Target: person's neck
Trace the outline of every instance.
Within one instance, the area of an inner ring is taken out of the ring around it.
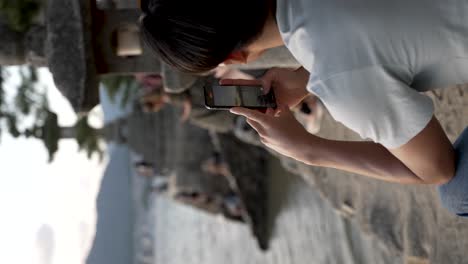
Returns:
[[[275,13],[273,10],[268,17],[266,22],[262,33],[259,39],[261,43],[262,46],[266,49],[274,48],[276,47],[283,46],[284,42],[281,36],[279,28],[275,18]]]

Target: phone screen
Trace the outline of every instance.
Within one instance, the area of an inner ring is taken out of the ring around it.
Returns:
[[[212,87],[212,101],[215,107],[217,106],[222,107],[233,107],[238,106],[245,107],[258,108],[277,107],[272,93],[264,94],[263,88],[260,86],[222,86],[216,85]]]

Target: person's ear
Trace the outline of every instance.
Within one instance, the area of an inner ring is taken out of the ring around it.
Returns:
[[[246,52],[242,51],[233,51],[224,62],[224,64],[244,64],[246,63],[248,58],[248,54]]]

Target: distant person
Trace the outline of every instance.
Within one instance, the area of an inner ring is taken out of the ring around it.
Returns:
[[[256,82],[263,84],[266,90],[274,89],[279,103],[279,111],[270,110],[266,114],[236,107],[232,112],[246,117],[266,145],[283,154],[310,165],[336,168],[391,182],[406,184],[439,184],[443,204],[454,213],[468,217],[468,130],[462,133],[454,148],[434,115],[434,107],[431,99],[420,92],[436,88],[468,82],[468,1],[417,0],[411,1],[399,0],[325,1],[303,0],[239,0],[233,1],[147,0],[142,2],[143,15],[141,21],[143,36],[166,63],[186,72],[203,72],[213,69],[221,63],[244,63],[254,60],[270,48],[286,45],[303,66],[297,70],[273,69]],[[335,119],[372,142],[352,142],[323,139],[308,133],[293,117],[289,109],[298,105],[310,92],[318,96]],[[252,81],[226,80],[222,84],[252,84]]]
[[[157,112],[161,110],[164,106],[169,104],[177,106],[182,108],[181,122],[184,122],[188,120],[190,116],[192,109],[192,105],[189,94],[186,92],[179,94],[169,94],[164,91],[163,82],[163,77],[157,74],[153,74],[139,73],[140,74],[135,74],[135,78],[142,88],[142,93],[140,103],[144,112]]]
[[[220,153],[216,152],[214,152],[211,158],[208,159],[204,161],[201,165],[201,170],[206,173],[215,175],[219,175],[227,178],[228,179],[233,177],[231,173],[228,165],[226,161],[222,158]]]
[[[169,177],[160,175],[156,175],[152,181],[151,184],[151,190],[156,193],[159,194],[164,194],[168,192],[169,188]]]
[[[146,160],[142,160],[134,163],[134,168],[139,176],[146,178],[150,180],[150,188],[152,192],[159,194],[163,194],[167,193],[169,185],[168,180],[169,177],[159,174],[156,173],[155,167],[153,163],[145,161]]]
[[[136,171],[138,174],[139,175],[143,177],[148,177],[148,178],[156,176],[155,175],[155,170],[153,164],[149,162],[143,161],[139,161],[134,164],[134,167]]]

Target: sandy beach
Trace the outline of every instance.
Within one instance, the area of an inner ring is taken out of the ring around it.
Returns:
[[[458,263],[468,263],[466,250],[468,246],[468,221],[451,215],[441,207],[435,187],[431,186],[402,186],[378,181],[329,169],[315,168],[292,162],[292,166],[301,177],[286,172],[279,167],[279,161],[271,160],[270,199],[269,203],[272,235],[270,251],[264,254],[258,250],[246,227],[227,222],[161,198],[155,198],[154,204],[155,216],[155,263]],[[451,139],[455,140],[457,136],[468,123],[468,91],[464,86],[436,91],[430,94],[436,104],[436,114]],[[330,116],[326,116],[321,131],[321,136],[338,139],[357,139],[355,134],[332,120]]]

